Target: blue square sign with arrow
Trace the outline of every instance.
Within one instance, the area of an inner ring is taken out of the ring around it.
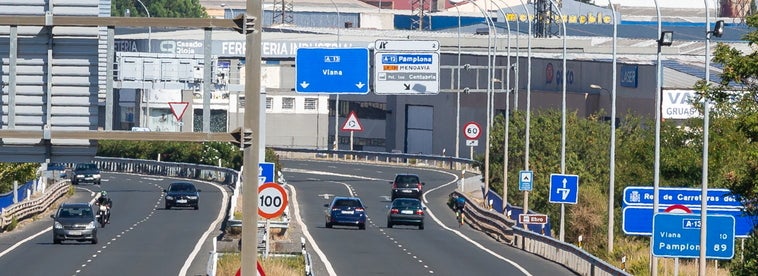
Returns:
[[[299,93],[353,94],[367,94],[369,91],[369,52],[367,48],[298,48],[296,54],[295,60],[296,64],[296,79],[295,90]]]
[[[519,190],[522,191],[532,191],[533,183],[533,172],[531,171],[523,170],[519,172]]]
[[[576,175],[551,174],[550,181],[550,187],[549,202],[554,203],[560,203],[577,204],[578,200],[578,189],[579,177]]]

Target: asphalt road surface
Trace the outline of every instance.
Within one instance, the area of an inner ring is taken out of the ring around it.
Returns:
[[[283,160],[284,172],[305,227],[304,232],[313,238],[308,245],[314,261],[315,275],[547,275],[575,275],[571,271],[562,266],[498,242],[490,237],[467,226],[457,227],[454,214],[446,205],[449,193],[454,190],[457,179],[454,173],[447,171],[410,167],[369,165],[357,163],[292,160]],[[412,226],[398,226],[386,228],[387,205],[389,204],[390,184],[396,173],[417,173],[425,184],[424,204],[428,207],[424,231]],[[331,229],[325,228],[325,209],[323,205],[329,202],[333,196],[358,196],[367,206],[366,211],[369,219],[366,230],[360,230],[356,227],[346,227],[336,226]]]

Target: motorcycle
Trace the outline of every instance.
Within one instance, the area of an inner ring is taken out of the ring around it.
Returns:
[[[109,209],[108,207],[104,205],[100,205],[99,207],[98,214],[98,221],[100,224],[102,229],[103,229],[108,222],[109,213]]]

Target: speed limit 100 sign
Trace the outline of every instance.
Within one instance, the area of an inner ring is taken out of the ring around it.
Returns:
[[[270,182],[258,187],[258,215],[264,218],[270,219],[278,217],[283,213],[287,206],[288,201],[286,192],[282,186],[276,183]]]
[[[464,127],[463,132],[464,136],[468,139],[474,140],[479,138],[481,134],[481,128],[479,124],[475,122],[468,122]]]

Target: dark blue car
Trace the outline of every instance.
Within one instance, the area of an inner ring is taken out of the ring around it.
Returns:
[[[356,226],[360,229],[365,230],[365,224],[366,220],[365,207],[360,199],[356,197],[335,197],[330,204],[326,204],[323,206],[327,207],[325,218],[326,218],[325,225],[326,228],[331,228],[335,225],[352,226]]]
[[[171,183],[168,189],[164,190],[165,194],[165,209],[170,209],[173,207],[193,207],[196,211],[199,207],[199,194],[201,191],[195,187],[192,183],[188,182],[175,182]]]

